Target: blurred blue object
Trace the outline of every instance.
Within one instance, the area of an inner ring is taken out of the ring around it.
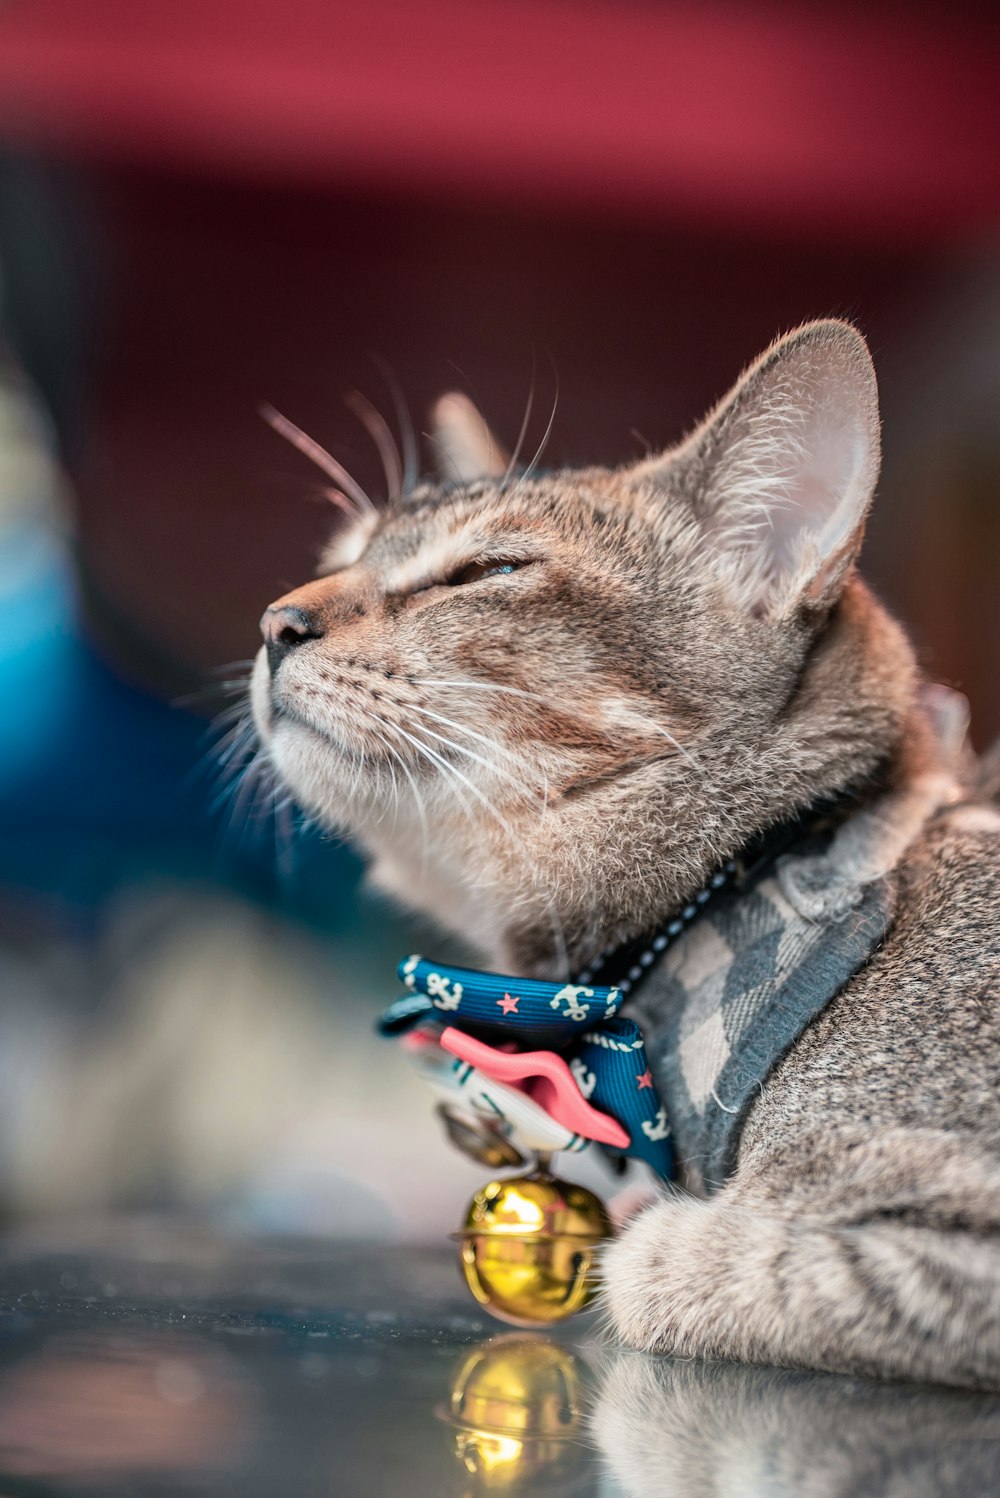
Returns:
[[[6,801],[11,793],[16,807],[16,791],[22,777],[31,778],[40,744],[51,743],[61,727],[73,680],[74,632],[72,593],[66,563],[55,538],[30,517],[20,517],[0,534],[0,699],[3,703],[3,732],[0,738],[0,781]]]
[[[58,533],[48,524],[26,514],[0,530],[0,702],[4,703],[0,741],[0,880],[8,906],[31,894],[47,896],[86,920],[118,886],[168,878],[221,883],[333,933],[357,919],[352,893],[358,867],[349,852],[299,827],[292,848],[283,845],[267,805],[232,818],[214,770],[211,732],[199,715],[160,700],[123,680],[102,660],[82,628],[71,558]]]

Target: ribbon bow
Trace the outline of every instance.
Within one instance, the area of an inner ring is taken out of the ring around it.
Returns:
[[[378,1026],[384,1035],[401,1035],[413,1058],[442,1099],[460,1104],[473,1126],[500,1132],[536,1151],[581,1150],[594,1140],[614,1155],[642,1160],[664,1179],[673,1175],[673,1153],[667,1116],[651,1074],[640,1029],[633,1020],[618,1015],[624,996],[618,988],[524,979],[431,963],[417,955],[401,961],[397,973],[409,992],[383,1014]]]

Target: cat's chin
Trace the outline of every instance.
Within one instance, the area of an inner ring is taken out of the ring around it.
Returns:
[[[351,831],[349,819],[345,815],[349,798],[351,753],[347,746],[339,744],[328,734],[316,728],[301,718],[275,705],[271,693],[271,676],[262,650],[256,659],[250,682],[250,703],[254,724],[264,753],[279,783],[309,815],[313,816],[330,832],[343,833]]]
[[[342,835],[355,832],[362,820],[357,814],[361,807],[356,783],[350,795],[351,763],[349,751],[306,723],[281,715],[272,718],[265,741],[268,758],[278,780],[305,812],[316,819],[328,831]]]

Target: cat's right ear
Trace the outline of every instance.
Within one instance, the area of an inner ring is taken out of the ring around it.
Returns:
[[[473,402],[463,394],[455,392],[442,396],[433,407],[431,440],[434,448],[436,465],[442,482],[469,484],[480,478],[502,477],[507,470],[509,458]]]
[[[865,340],[852,325],[834,320],[809,324],[778,340],[746,374],[686,442],[661,457],[640,464],[634,474],[659,483],[689,504],[705,538],[706,552],[735,603],[763,616],[784,617],[801,607],[824,608],[835,602],[859,548],[880,465],[879,421],[875,375]]]

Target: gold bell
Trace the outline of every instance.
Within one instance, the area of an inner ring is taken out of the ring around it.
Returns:
[[[589,1457],[581,1432],[584,1405],[583,1383],[588,1370],[579,1358],[549,1341],[509,1335],[479,1347],[468,1356],[453,1379],[449,1403],[437,1413],[452,1429],[453,1452],[467,1472],[475,1478],[475,1491],[525,1491],[523,1484],[530,1479],[532,1492],[545,1492],[577,1476]]]
[[[534,1174],[491,1182],[475,1194],[467,1211],[463,1227],[458,1235],[461,1271],[476,1300],[500,1320],[526,1327],[556,1323],[579,1311],[593,1298],[597,1287],[597,1249],[614,1231],[601,1200],[584,1187],[562,1181],[541,1170]]]

